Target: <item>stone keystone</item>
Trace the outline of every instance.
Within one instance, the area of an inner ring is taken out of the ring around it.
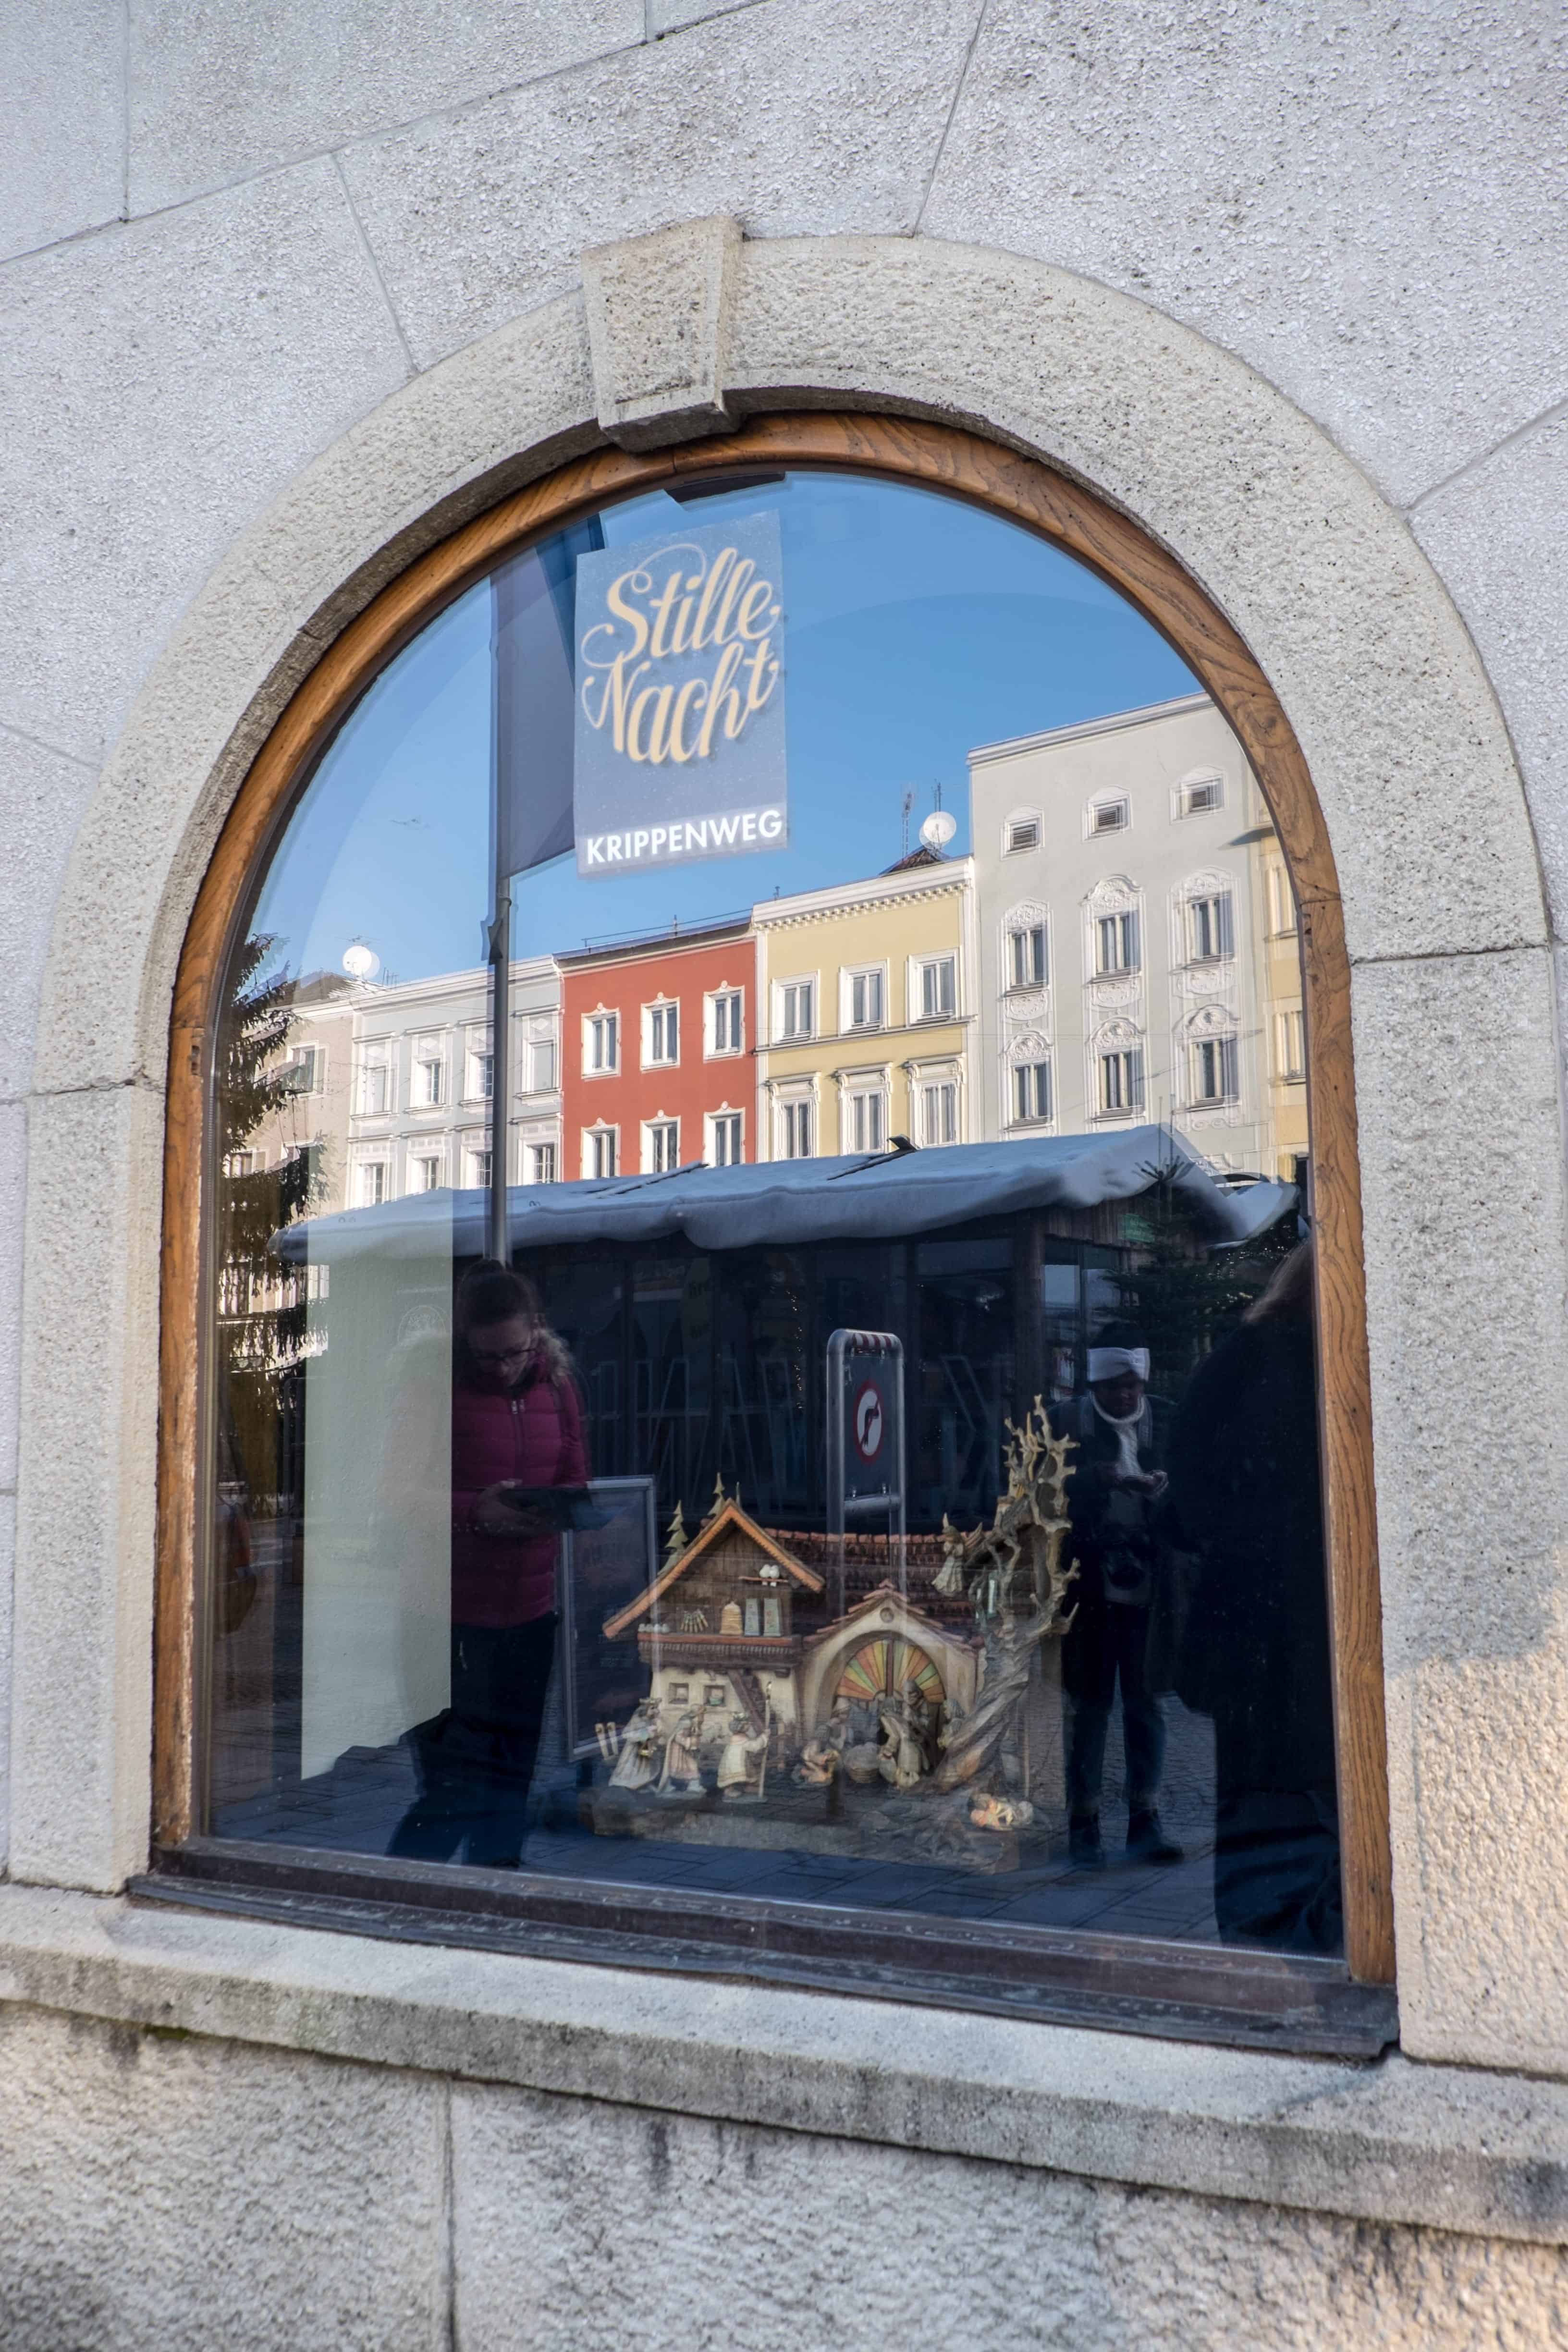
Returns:
[[[651,235],[590,249],[582,256],[584,305],[598,417],[605,436],[626,450],[638,451],[734,430],[739,421],[729,414],[724,398],[742,239],[736,221],[714,216],[676,225]]]

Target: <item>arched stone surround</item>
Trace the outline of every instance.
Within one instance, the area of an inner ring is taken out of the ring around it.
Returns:
[[[1160,314],[1097,285],[1005,254],[920,239],[798,239],[740,247],[721,394],[731,415],[796,404],[887,409],[957,420],[1072,472],[1164,543],[1228,616],[1269,676],[1310,762],[1341,877],[1353,982],[1405,2042],[1417,2053],[1547,2068],[1568,2063],[1568,1683],[1562,1627],[1563,1150],[1546,919],[1522,793],[1500,718],[1468,637],[1405,525],[1310,421],[1248,369]],[[250,758],[327,642],[413,556],[503,494],[602,437],[581,297],[535,310],[415,380],[315,461],[236,546],[188,611],[143,689],[81,827],[54,934],[40,1022],[30,1151],[16,1640],[13,1868],[18,1878],[108,1889],[142,1860],[147,1832],[161,1095],[173,972],[199,877]]]

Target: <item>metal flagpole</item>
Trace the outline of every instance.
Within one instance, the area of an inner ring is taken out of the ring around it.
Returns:
[[[492,1071],[488,1244],[489,1255],[510,1265],[509,1166],[512,1086],[510,1006],[513,880],[572,852],[574,835],[574,698],[573,646],[576,557],[605,544],[599,521],[592,517],[502,564],[492,576],[492,910],[486,932],[492,1003]]]
[[[510,877],[498,872],[495,877],[494,916],[489,929],[492,1017],[489,1184],[488,1223],[488,1255],[505,1264],[510,1264],[508,1198],[508,1165],[510,1086]]]

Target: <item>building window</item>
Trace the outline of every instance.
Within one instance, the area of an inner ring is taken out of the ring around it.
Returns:
[[[743,1117],[740,1111],[721,1111],[709,1116],[709,1160],[713,1166],[731,1166],[743,1164]]]
[[[1142,1048],[1130,1047],[1101,1052],[1099,1057],[1100,1108],[1102,1116],[1123,1116],[1142,1110],[1144,1086]]]
[[[851,1091],[846,1097],[845,1150],[857,1152],[875,1152],[886,1150],[887,1129],[885,1097],[881,1088]]]
[[[657,1118],[644,1124],[644,1172],[665,1173],[673,1171],[679,1164],[679,1120]]]
[[[714,1056],[739,1055],[743,1049],[743,992],[737,989],[716,992],[709,1000],[710,1017],[709,1053]]]
[[[1306,1075],[1306,1058],[1304,1013],[1301,1008],[1293,1008],[1276,1014],[1276,1056],[1278,1076],[1282,1080],[1292,1083],[1303,1081]]]
[[[1098,976],[1111,976],[1137,971],[1141,965],[1139,920],[1135,910],[1124,910],[1099,918],[1096,923],[1096,971]]]
[[[1188,960],[1195,963],[1228,959],[1234,952],[1231,895],[1226,892],[1190,898],[1187,902]]]
[[[958,1140],[958,1088],[955,1079],[942,1079],[924,1082],[919,1091],[921,1145],[927,1148],[956,1144]]]
[[[1100,798],[1090,803],[1088,811],[1086,831],[1091,835],[1100,835],[1114,833],[1127,828],[1131,821],[1130,801],[1124,796],[1117,795]]]
[[[1008,985],[1016,989],[1045,985],[1047,978],[1047,939],[1045,925],[1041,923],[1013,929],[1007,935],[1008,961]]]
[[[1235,1034],[1220,1034],[1197,1038],[1192,1046],[1194,1103],[1201,1105],[1228,1104],[1238,1097],[1238,1043]]]
[[[952,1017],[956,1010],[956,960],[952,954],[922,961],[916,965],[916,1002],[919,1008],[915,1017],[921,1020]]]
[[[815,985],[809,979],[782,983],[778,990],[778,1034],[784,1042],[811,1039],[815,1033],[814,1007]]]
[[[660,1002],[644,1007],[644,1066],[653,1067],[675,1066],[679,1061],[679,1007],[676,1002]]]
[[[881,969],[878,968],[847,974],[847,1025],[855,1030],[879,1030],[884,1024],[884,977]]]
[[[1274,861],[1268,868],[1267,880],[1269,929],[1271,935],[1278,938],[1292,937],[1297,933],[1298,925],[1295,897],[1287,873],[1282,864]]]
[[[374,1043],[363,1046],[358,1072],[358,1107],[362,1115],[374,1117],[385,1115],[391,1108],[389,1050],[385,1043]]]
[[[1040,1060],[1016,1066],[1013,1072],[1013,1118],[1018,1124],[1050,1120],[1052,1114],[1051,1075],[1049,1061]]]
[[[804,1159],[813,1156],[813,1106],[809,1098],[785,1098],[778,1104],[779,1139],[779,1156],[783,1159]]]
[[[1224,800],[1223,779],[1217,772],[1204,772],[1184,778],[1179,787],[1179,813],[1184,817],[1210,813],[1221,809]]]
[[[531,1040],[528,1046],[526,1066],[528,1090],[534,1093],[553,1092],[556,1083],[556,1045],[553,1038],[547,1036]]]
[[[385,1857],[429,1848],[434,1764],[496,1834],[441,1848],[439,1911],[556,1926],[608,1965],[697,1880],[712,1967],[782,1971],[766,1906],[791,1904],[791,1980],[835,1983],[1059,2015],[1071,1937],[1095,1940],[1086,2005],[1135,2021],[1151,1937],[1186,1943],[1152,2022],[1344,2049],[1364,2032],[1368,1990],[1338,1958],[1327,1569],[1357,1592],[1358,1558],[1314,1555],[1319,1447],[1355,1420],[1313,1421],[1359,1339],[1336,1276],[1315,1354],[1293,1195],[1247,1180],[1306,1151],[1306,1118],[1281,1080],[1310,1042],[1276,1025],[1344,980],[1332,925],[1304,980],[1269,928],[1268,866],[1302,842],[1304,898],[1331,886],[1305,776],[1259,678],[1246,687],[1258,787],[1202,692],[1172,697],[1171,644],[1231,693],[1243,656],[1182,635],[1204,593],[1147,547],[1125,605],[1113,712],[1021,736],[1019,725],[1083,707],[1071,639],[1034,633],[1026,705],[994,658],[997,580],[1044,610],[1085,545],[1131,572],[1134,526],[1068,537],[1075,485],[1007,457],[1008,512],[992,512],[973,441],[902,419],[877,464],[953,447],[974,470],[962,524],[973,545],[916,661],[886,627],[889,547],[916,584],[946,562],[956,509],[923,482],[798,468],[723,509],[752,570],[731,600],[759,631],[709,757],[664,782],[759,812],[786,749],[842,743],[844,678],[854,678],[857,744],[973,742],[973,852],[903,866],[896,806],[850,824],[840,763],[796,761],[787,863],[706,866],[674,856],[585,898],[543,869],[514,890],[509,1001],[496,1006],[475,943],[496,887],[487,843],[539,750],[594,722],[559,655],[612,616],[578,474],[487,523],[494,565],[375,600],[318,677],[343,688],[299,766],[287,736],[254,767],[179,985],[211,1013],[204,1068],[170,1062],[172,1133],[202,1138],[203,1166],[256,1169],[169,1202],[168,1294],[198,1345],[168,1379],[163,1489],[189,1516],[159,1566],[163,1626],[201,1628],[200,1672],[156,1710],[196,1727],[163,1774],[157,1860],[224,1900],[313,1890],[395,1934],[411,1882]],[[1085,1551],[1083,1447],[1151,1456],[1142,1428],[1105,1433],[1088,1378],[1102,1348],[1158,1401],[1164,1496],[1135,1508],[1140,1557],[1162,1561],[1179,1525],[1194,1594],[1172,1664],[1203,1714],[1167,1701],[1169,1760],[1099,1753],[1086,1708],[1060,1704],[1110,1566]],[[518,1481],[572,1488],[510,1543],[562,1620],[531,1800],[497,1790],[473,1646],[450,1638],[507,1563],[468,1476],[499,1430]],[[707,515],[644,497],[604,516],[605,552],[649,579],[643,730],[683,725],[652,642],[676,632]],[[451,744],[495,740],[489,823],[451,824]],[[1232,805],[1208,835],[1168,823],[1176,781],[1212,755]],[[264,1600],[237,1629],[220,1606],[240,1495]],[[1284,1646],[1264,1663],[1223,1636],[1257,1596],[1278,1596]],[[1319,1180],[1324,1234],[1342,1234],[1351,1141],[1330,1123]],[[331,966],[357,919],[398,980],[346,989]],[[331,1062],[321,1103],[290,1102],[279,1074],[296,1040]],[[894,1854],[919,1932],[885,1936],[880,1855]],[[1247,1417],[1289,1349],[1267,1475]],[[1090,800],[1138,819],[1143,846],[1079,837]],[[409,830],[383,824],[388,741]],[[321,1132],[320,1182],[279,1154]],[[699,451],[705,486],[733,462],[718,441]],[[763,594],[776,532],[788,585]],[[1346,1895],[1368,1876],[1359,1825]]]
[[[223,1171],[225,1176],[231,1179],[248,1177],[256,1172],[262,1158],[257,1151],[242,1150],[232,1152],[225,1157]]]
[[[444,1099],[444,1056],[439,1037],[421,1036],[415,1040],[412,1057],[411,1081],[411,1104],[416,1108],[438,1108]]]
[[[613,1013],[601,1013],[586,1017],[584,1025],[584,1066],[585,1076],[614,1074],[618,1068],[618,1016]]]
[[[288,1052],[283,1067],[284,1083],[288,1092],[297,1096],[317,1096],[324,1092],[326,1055],[323,1047],[314,1045],[294,1046]]]

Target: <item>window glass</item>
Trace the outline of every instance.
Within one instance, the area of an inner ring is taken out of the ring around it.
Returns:
[[[313,767],[259,872],[224,982],[211,1145],[213,1301],[203,1359],[211,1659],[203,1825],[214,1837],[552,1875],[745,1905],[761,1898],[1030,1934],[1053,1927],[1332,1952],[1340,1946],[1336,1806],[1318,1452],[1302,987],[1291,886],[1268,806],[1225,719],[1161,636],[1100,580],[1011,522],[908,485],[805,470],[632,497],[507,560],[428,621],[363,693]]]

